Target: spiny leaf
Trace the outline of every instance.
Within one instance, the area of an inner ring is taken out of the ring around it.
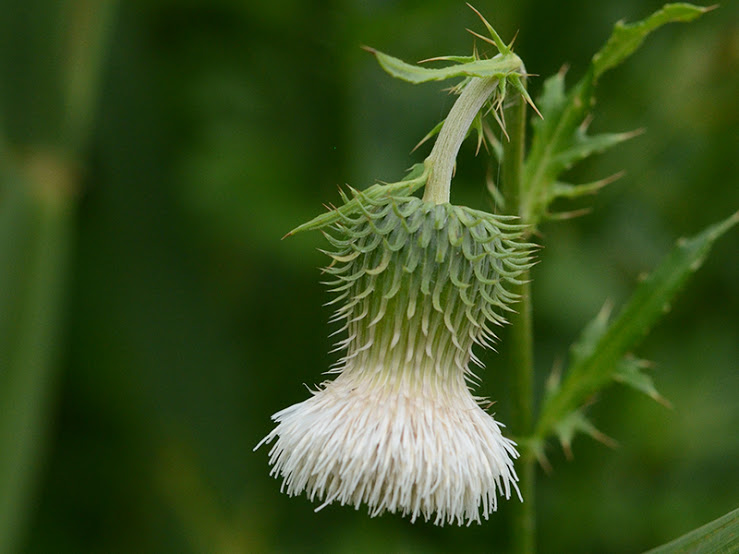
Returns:
[[[480,148],[486,137],[484,132],[483,125],[482,116],[478,113],[469,129],[465,138],[474,132],[477,134],[477,143],[476,154],[479,153]],[[416,150],[425,143],[439,133],[445,121],[444,119],[434,126],[413,148],[412,152]]]
[[[545,399],[535,432],[537,438],[546,439],[562,419],[610,382],[618,371],[623,356],[633,349],[667,311],[689,276],[699,268],[716,240],[739,222],[739,211],[725,220],[710,226],[694,237],[680,240],[653,273],[639,284],[633,295],[615,319],[608,325],[607,311],[602,313],[586,327],[571,351],[572,358],[570,366],[561,385]]]
[[[544,119],[542,114],[530,96],[519,75],[515,74],[511,74],[507,80],[510,81],[511,85],[521,94],[526,102],[534,111],[538,115],[540,119]]]
[[[485,122],[483,122],[483,130],[487,144],[491,147],[493,155],[494,155],[498,163],[501,163],[503,158],[503,146],[501,142],[495,135],[493,131],[492,127]]]
[[[623,176],[624,172],[622,171],[608,177],[593,182],[582,184],[574,184],[559,182],[555,182],[549,191],[551,200],[558,198],[575,198],[596,193],[598,191],[609,184],[617,180]]]
[[[475,117],[471,126],[468,132],[468,135],[474,131],[477,135],[477,142],[475,154],[476,155],[479,153],[480,149],[484,142],[485,138],[483,128],[483,118],[480,112]]]
[[[597,315],[584,328],[579,338],[574,342],[570,348],[571,365],[579,363],[592,356],[596,349],[599,342],[607,330],[613,306],[610,302],[606,302]]]
[[[613,447],[617,447],[617,442],[600,431],[587,418],[581,410],[575,410],[558,422],[554,430],[568,459],[572,459],[573,455],[571,446],[574,438],[578,433],[582,433],[586,434],[608,446]]]
[[[440,131],[443,125],[445,120],[442,120],[417,143],[413,148],[412,152],[417,149],[430,139],[437,135]]]
[[[617,366],[614,374],[613,379],[618,382],[631,387],[638,391],[643,393],[666,407],[671,408],[671,403],[658,392],[654,384],[652,377],[643,371],[648,368],[653,364],[643,360],[630,356],[625,356]]]
[[[486,185],[488,190],[491,195],[496,206],[501,209],[505,209],[505,199],[503,195],[497,186],[496,187],[495,181],[490,171],[487,172],[486,179]]]
[[[644,40],[652,31],[670,22],[689,22],[716,7],[702,7],[684,3],[666,4],[662,9],[654,13],[645,19],[633,24],[626,24],[622,21],[617,22],[614,27],[613,33],[603,48],[595,54],[592,60],[594,79],[597,80],[603,73],[619,64],[641,46]]]
[[[552,472],[553,468],[546,454],[546,445],[545,441],[537,440],[531,437],[525,437],[523,438],[517,437],[516,441],[522,454],[523,459],[529,458],[537,461],[545,471],[548,474]]]
[[[574,184],[559,182],[553,183],[548,192],[548,204],[559,198],[575,199],[582,196],[595,194],[602,188],[619,179],[625,173],[622,171],[613,175],[590,183],[580,184]],[[551,212],[547,209],[541,217],[541,221],[552,221],[570,219],[590,213],[590,208],[581,208],[583,209],[558,212]]]
[[[403,181],[387,184],[374,184],[360,193],[366,198],[375,199],[392,194],[399,195],[410,195],[424,185],[428,176],[428,166],[424,163],[420,163],[413,166]],[[354,213],[361,207],[358,198],[350,198],[340,191],[344,204],[338,208],[330,207],[328,212],[320,215],[290,231],[283,238],[305,231],[325,228]]]
[[[582,208],[574,210],[557,212],[548,212],[543,215],[542,220],[545,221],[562,221],[572,219],[586,215],[591,212],[591,208]]]
[[[521,68],[521,60],[514,54],[498,55],[489,59],[476,60],[440,68],[430,68],[413,65],[369,47],[362,47],[366,50],[375,55],[382,68],[392,76],[415,84],[461,77],[503,77]],[[466,58],[460,57],[445,57],[455,61]]]
[[[643,130],[637,130],[629,132],[619,133],[605,133],[589,136],[582,130],[575,133],[571,146],[552,157],[552,169],[559,173],[570,168],[578,162],[596,153],[601,153],[610,148],[620,143],[630,139],[643,133]]]
[[[549,123],[558,119],[566,103],[565,78],[567,67],[565,66],[557,73],[545,80],[542,87],[542,91],[536,102],[540,109],[544,117],[539,119],[533,117],[532,124],[535,129],[542,129],[538,132],[554,131],[554,127]]]
[[[469,3],[466,5],[473,10],[479,17],[487,29],[490,34],[492,38],[492,42],[498,49],[500,53],[505,54],[510,52],[510,47],[506,45],[498,34],[486,19],[482,15],[480,12]]]
[[[636,135],[627,133],[621,133],[588,137],[581,126],[588,116],[594,102],[595,84],[601,75],[627,58],[639,47],[648,34],[664,24],[674,21],[689,21],[710,10],[686,4],[669,4],[642,21],[628,25],[619,22],[604,46],[593,58],[587,74],[566,93],[564,84],[565,68],[545,81],[541,95],[537,99],[543,118],[532,122],[534,132],[530,152],[525,161],[523,179],[525,190],[522,206],[522,217],[527,223],[536,225],[547,213],[552,197],[550,190],[563,172],[582,159],[605,150]]]
[[[451,55],[449,56],[441,56],[430,58],[425,59],[418,62],[419,63],[426,63],[436,61],[452,61],[456,63],[469,63],[480,59],[475,56],[457,56]]]

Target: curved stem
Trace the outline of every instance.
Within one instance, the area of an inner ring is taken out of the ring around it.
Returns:
[[[450,187],[456,159],[459,149],[480,109],[495,90],[499,78],[489,78],[473,78],[465,87],[450,111],[440,131],[435,144],[428,158],[431,168],[430,176],[426,184],[423,200],[439,204],[448,203],[450,199]]]

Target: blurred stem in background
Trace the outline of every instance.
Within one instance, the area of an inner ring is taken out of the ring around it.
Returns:
[[[50,118],[39,135],[57,138],[49,143],[36,137],[19,139],[5,123],[11,114],[3,112],[0,139],[0,553],[12,552],[18,549],[34,494],[49,420],[64,324],[63,312],[73,248],[75,206],[96,106],[102,63],[112,27],[115,1],[84,0],[64,2],[54,35],[58,39],[48,60],[36,55],[30,62],[41,67],[35,75],[43,75],[60,61],[58,97],[50,99],[62,115],[60,129],[54,129],[55,122]],[[19,60],[15,58],[4,64],[2,80],[11,88],[26,68],[12,65]],[[30,4],[14,8],[29,11],[22,19],[30,21],[38,15]],[[15,36],[34,37],[22,29],[13,29]],[[37,54],[28,44],[17,45]],[[32,88],[43,87],[43,83],[29,83]],[[25,95],[33,92],[21,90],[15,94]]]
[[[524,283],[514,290],[520,297],[516,310],[510,317],[510,366],[512,389],[512,414],[511,429],[514,436],[523,437],[530,435],[533,423],[533,330],[530,281],[530,270],[526,269],[520,278]],[[522,179],[526,137],[526,121],[527,105],[522,96],[516,95],[504,114],[509,140],[504,142],[502,173],[505,207],[508,213],[521,216]],[[521,448],[522,459],[519,465],[519,486],[524,502],[513,502],[514,523],[513,528],[514,551],[518,553],[531,553],[535,551],[535,461],[526,448]]]

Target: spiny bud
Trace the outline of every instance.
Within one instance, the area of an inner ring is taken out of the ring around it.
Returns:
[[[277,426],[260,444],[277,439],[269,454],[273,475],[280,475],[289,496],[305,491],[310,499],[323,501],[318,510],[333,501],[358,507],[366,503],[372,517],[386,511],[408,514],[413,522],[420,514],[437,524],[479,521],[497,508],[498,494],[509,498],[518,481],[512,460],[518,456],[514,442],[502,436],[501,425],[482,409],[467,387],[470,360],[480,364],[471,349],[477,344],[488,347],[495,336],[491,327],[505,323],[503,313],[516,298],[508,289],[530,265],[530,245],[520,243],[521,227],[509,216],[499,216],[449,204],[436,204],[406,195],[369,196],[355,191],[351,211],[336,211],[330,232],[324,233],[334,249],[327,272],[337,308],[334,317],[346,336],[337,346],[346,353],[331,371],[339,376],[325,383],[309,399],[274,414]]]

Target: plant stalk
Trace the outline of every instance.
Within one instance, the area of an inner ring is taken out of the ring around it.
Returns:
[[[498,82],[498,78],[473,78],[465,87],[453,106],[443,124],[433,148],[428,158],[431,165],[431,172],[425,187],[423,200],[439,204],[448,203],[450,199],[450,187],[458,152],[475,118],[484,104],[494,91]]]
[[[515,314],[511,314],[511,324],[509,337],[510,367],[512,378],[512,409],[511,430],[515,436],[522,437],[531,435],[533,420],[533,334],[530,277],[528,269],[521,277],[525,284],[516,287],[515,291],[520,297]],[[523,164],[525,148],[526,114],[526,103],[520,95],[506,110],[506,124],[509,140],[504,146],[502,173],[503,191],[508,212],[522,217],[522,223],[527,224],[523,210]],[[535,536],[535,459],[522,446],[522,458],[519,464],[519,486],[524,502],[513,504],[513,551],[519,554],[532,554],[536,551]]]

